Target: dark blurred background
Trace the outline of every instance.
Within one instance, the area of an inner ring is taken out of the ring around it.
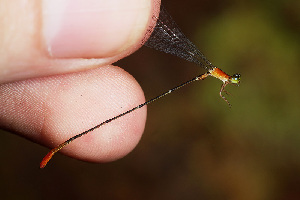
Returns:
[[[242,81],[239,87],[228,85],[227,90],[232,94],[228,98],[232,105],[231,110],[219,96],[221,81],[211,78],[193,84],[162,99],[148,107],[148,120],[143,138],[134,151],[122,159],[111,163],[101,164],[94,164],[78,161],[59,154],[45,170],[38,170],[38,163],[48,149],[9,133],[0,132],[1,184],[1,199],[192,199],[215,200],[288,200],[300,199],[300,76],[300,0],[188,0],[184,1],[174,0],[164,0],[163,4],[187,36],[193,41],[212,63],[230,74],[241,73]],[[116,64],[132,74],[143,87],[147,100],[197,75],[206,72],[202,68],[175,57],[145,47]]]

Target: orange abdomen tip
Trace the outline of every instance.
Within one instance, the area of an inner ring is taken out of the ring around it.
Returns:
[[[41,169],[45,167],[54,154],[53,150],[52,152],[51,150],[43,159],[40,164],[40,167]]]

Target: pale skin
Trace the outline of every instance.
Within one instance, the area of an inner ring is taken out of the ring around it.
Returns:
[[[69,138],[145,101],[144,93],[134,78],[126,72],[126,66],[115,67],[112,63],[137,50],[141,45],[141,41],[149,25],[153,14],[158,12],[157,1],[151,0],[128,0],[98,1],[77,0],[72,2],[57,0],[45,0],[42,5],[40,0],[25,1],[21,0],[1,0],[0,5],[0,84],[0,127],[47,147],[52,148]],[[96,130],[64,148],[61,152],[69,156],[82,160],[93,162],[105,162],[115,160],[128,154],[138,143],[144,130],[146,119],[146,108],[142,108]],[[54,5],[60,1],[65,3],[62,7]],[[46,151],[41,153],[41,159]]]

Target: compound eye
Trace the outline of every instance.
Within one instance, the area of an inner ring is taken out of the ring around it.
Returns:
[[[233,77],[236,78],[240,79],[241,75],[239,74],[234,74]]]
[[[239,74],[235,74],[231,76],[231,82],[235,84],[237,84],[241,81],[240,80],[241,75]]]

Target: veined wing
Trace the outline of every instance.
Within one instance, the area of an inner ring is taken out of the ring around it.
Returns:
[[[191,62],[195,63],[200,66],[207,70],[211,70],[215,67],[211,63],[189,39],[185,36],[172,18],[168,13],[165,8],[161,5],[160,15],[157,20],[156,26],[153,29],[153,31],[149,39],[146,41],[145,46],[167,53],[175,55],[181,58]]]

